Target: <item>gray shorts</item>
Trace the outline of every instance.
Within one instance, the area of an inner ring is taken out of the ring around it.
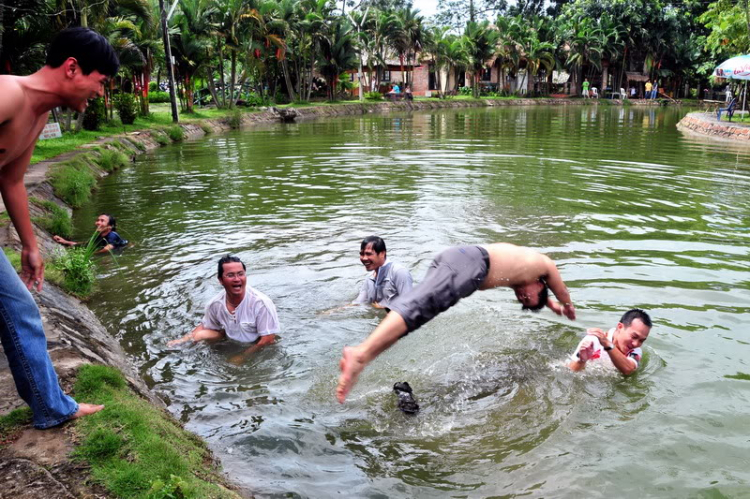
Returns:
[[[405,320],[407,327],[407,334],[417,329],[441,313],[453,306],[462,298],[467,297],[476,291],[489,273],[489,254],[485,249],[479,246],[464,246],[451,248],[438,254],[431,264],[422,283],[415,287],[410,293],[399,297],[389,305],[390,310],[397,312]]]

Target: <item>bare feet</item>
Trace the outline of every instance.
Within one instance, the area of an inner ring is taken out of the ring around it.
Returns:
[[[80,403],[79,406],[78,411],[72,415],[70,419],[75,419],[93,414],[102,410],[106,406],[102,405],[96,405],[92,404]]]
[[[345,347],[340,362],[341,373],[336,391],[337,398],[340,403],[344,403],[346,396],[357,381],[359,375],[366,365],[361,353],[356,347]]]

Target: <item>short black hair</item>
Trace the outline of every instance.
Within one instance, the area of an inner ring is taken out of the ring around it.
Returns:
[[[546,283],[543,279],[539,281],[543,284],[543,286],[538,295],[538,303],[534,306],[529,306],[523,305],[521,310],[529,310],[534,312],[538,312],[542,309],[547,305],[548,297],[548,288]]]
[[[119,60],[111,44],[101,35],[95,31],[84,27],[76,27],[63,30],[55,37],[48,47],[46,61],[46,65],[55,68],[60,67],[70,56],[76,59],[84,75],[88,75],[95,70],[102,74],[112,77],[117,73],[120,65]]]
[[[113,231],[117,230],[116,229],[116,220],[114,216],[108,213],[101,213],[100,216],[103,215],[108,217],[108,225],[111,226]]]
[[[364,251],[369,244],[371,244],[374,251],[379,254],[386,251],[386,245],[383,239],[377,236],[372,235],[372,236],[365,237],[361,243],[361,251]]]
[[[228,254],[220,258],[218,262],[218,278],[221,279],[223,275],[223,265],[227,263],[242,263],[243,270],[247,270],[245,264],[236,256]]]
[[[631,325],[634,320],[638,319],[642,321],[644,325],[650,328],[652,327],[652,322],[650,316],[644,310],[635,308],[628,311],[622,316],[619,322],[627,327]]]

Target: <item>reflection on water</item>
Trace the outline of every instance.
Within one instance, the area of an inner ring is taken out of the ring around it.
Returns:
[[[133,357],[153,387],[168,398],[171,410],[217,449],[228,472],[262,496],[328,497],[337,494],[359,497],[549,497],[746,495],[747,491],[745,416],[750,388],[745,316],[750,308],[748,230],[750,171],[748,149],[683,136],[673,128],[682,111],[589,106],[585,107],[484,109],[347,118],[253,129],[161,149],[105,180],[93,204],[75,215],[80,236],[87,235],[95,211],[114,212],[122,235],[136,244],[114,263],[105,259],[100,291],[91,304]],[[419,283],[433,255],[449,245],[507,241],[536,248],[555,258],[578,306],[579,320],[573,323],[548,313],[523,313],[508,289],[477,293],[408,337],[369,366],[344,407],[333,398],[340,348],[363,340],[381,318],[379,311],[350,308],[328,315],[320,313],[353,300],[365,274],[357,256],[361,238],[374,233],[386,238],[390,258],[409,267]],[[238,368],[226,361],[240,347],[230,343],[171,350],[164,343],[184,334],[200,320],[205,304],[219,288],[215,275],[216,259],[225,252],[238,253],[248,265],[249,283],[274,299],[282,324],[281,340]],[[623,311],[636,305],[650,311],[655,321],[640,373],[628,379],[601,368],[573,375],[562,364],[587,327],[613,327]],[[397,380],[410,382],[423,410],[416,418],[399,413],[391,387]]]

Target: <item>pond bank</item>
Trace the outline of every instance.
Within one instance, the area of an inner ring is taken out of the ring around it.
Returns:
[[[750,143],[750,125],[723,121],[718,121],[716,117],[716,113],[709,113],[697,112],[688,114],[677,124],[677,128],[682,131],[715,139],[732,141]]]

